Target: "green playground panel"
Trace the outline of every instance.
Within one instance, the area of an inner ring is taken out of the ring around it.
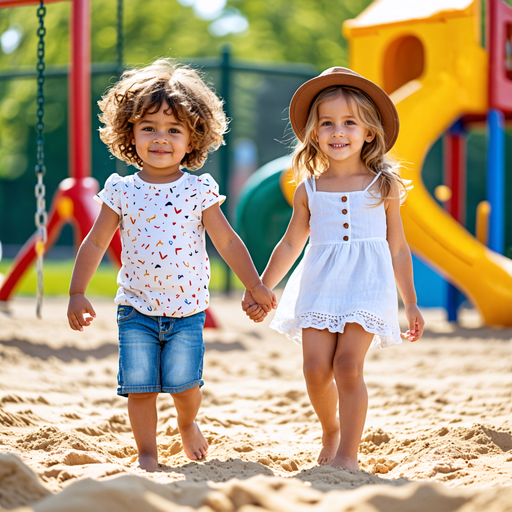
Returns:
[[[290,164],[290,157],[286,156],[272,161],[262,167],[251,176],[242,189],[236,211],[236,229],[249,250],[257,269],[261,273],[264,269],[275,246],[284,235],[292,214],[292,209],[283,196],[280,185],[280,178],[282,171],[288,168]]]

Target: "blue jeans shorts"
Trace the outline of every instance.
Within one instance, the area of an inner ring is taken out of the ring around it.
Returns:
[[[188,317],[180,318],[144,315],[131,306],[118,305],[117,318],[119,333],[119,366],[117,394],[127,397],[129,393],[145,393],[152,392],[179,393],[195,386],[204,386],[202,378],[204,349],[203,330],[206,315],[204,311]]]

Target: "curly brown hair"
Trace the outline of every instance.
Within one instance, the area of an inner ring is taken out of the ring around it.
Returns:
[[[224,143],[223,134],[227,132],[228,122],[222,107],[223,103],[203,80],[197,71],[188,66],[183,66],[170,59],[159,59],[149,66],[126,70],[116,84],[110,88],[98,103],[101,113],[98,118],[105,126],[99,129],[101,140],[106,144],[113,155],[122,160],[141,169],[143,162],[138,155],[133,141],[133,123],[148,114],[159,112],[164,100],[168,106],[164,113],[174,115],[176,119],[187,124],[190,130],[190,142],[193,149],[183,158],[181,165],[190,170],[196,170],[202,167],[210,153],[215,151]]]

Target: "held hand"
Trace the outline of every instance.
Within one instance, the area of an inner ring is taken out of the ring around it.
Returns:
[[[241,304],[243,310],[250,319],[257,323],[262,322],[267,315],[264,311],[262,307],[256,302],[252,295],[250,291],[245,290],[242,300]]]
[[[275,294],[268,288],[264,284],[259,284],[250,291],[254,299],[263,309],[265,313],[269,313],[273,309],[277,308],[277,302]]]
[[[67,314],[69,325],[74,330],[83,331],[83,326],[89,326],[94,318],[97,316],[89,300],[81,293],[77,293],[70,296]]]
[[[410,341],[413,342],[417,341],[422,336],[425,322],[416,304],[410,304],[405,306],[405,312],[409,327],[408,331],[401,334],[401,337]]]
[[[277,305],[278,306],[276,294],[271,290],[272,296],[272,309],[277,309]]]

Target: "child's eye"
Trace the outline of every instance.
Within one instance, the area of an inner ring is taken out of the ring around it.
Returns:
[[[171,133],[180,133],[180,131],[174,128],[172,128],[168,131]]]
[[[328,126],[332,125],[332,122],[328,121],[324,121],[322,124],[322,126]]]
[[[348,124],[355,125],[355,122],[351,120],[347,120],[349,121],[346,121],[347,126]]]
[[[145,127],[141,130],[144,131],[154,131],[153,128],[148,126],[149,127]]]

